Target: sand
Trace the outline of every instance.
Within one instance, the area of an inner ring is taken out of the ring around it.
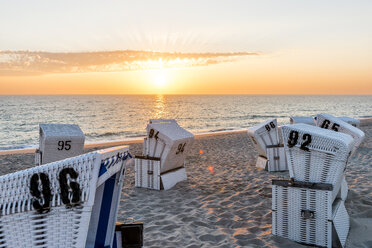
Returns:
[[[198,137],[186,162],[188,181],[179,183],[169,191],[156,191],[134,187],[134,169],[131,165],[127,168],[119,210],[118,221],[129,222],[144,222],[144,247],[281,247],[307,247],[282,238],[271,235],[271,178],[288,178],[288,172],[274,172],[270,173],[254,166],[257,154],[245,133],[240,132],[230,134],[215,135]],[[362,127],[366,134],[366,139],[351,160],[346,171],[346,177],[349,187],[349,194],[345,204],[351,219],[351,227],[347,242],[347,247],[372,247],[372,126]],[[0,156],[0,175],[27,168],[33,166],[33,155],[29,154]],[[142,144],[131,144],[130,148],[131,154],[140,154],[142,150]]]

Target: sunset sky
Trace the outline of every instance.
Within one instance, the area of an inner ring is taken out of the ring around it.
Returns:
[[[313,0],[271,1],[166,0],[106,1],[65,1],[16,0],[12,1],[0,1],[0,94],[237,94],[372,94],[372,1],[317,1]]]

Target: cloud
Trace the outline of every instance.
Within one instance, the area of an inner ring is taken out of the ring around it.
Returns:
[[[200,66],[205,66],[233,61],[237,60],[239,57],[248,56],[257,56],[260,54],[249,52],[223,53],[174,53],[145,51],[124,50],[120,51],[88,52],[64,53],[59,53],[32,51],[0,51],[0,76],[44,75],[42,74],[65,73],[105,72],[114,72],[168,68],[178,68]]]

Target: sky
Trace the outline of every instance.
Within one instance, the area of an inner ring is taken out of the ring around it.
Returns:
[[[332,1],[302,0],[240,1],[178,0],[94,1],[82,1],[0,0],[0,94],[372,94],[372,1]]]

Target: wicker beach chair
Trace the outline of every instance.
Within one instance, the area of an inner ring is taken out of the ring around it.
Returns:
[[[316,125],[315,121],[313,117],[308,117],[292,116],[294,117],[290,117],[290,124],[302,123],[310,125]]]
[[[147,137],[144,145],[147,147],[145,150],[144,156],[136,156],[135,163],[135,178],[136,186],[157,189],[169,189],[175,185],[178,182],[186,180],[186,171],[184,167],[184,163],[186,156],[191,148],[194,140],[194,135],[181,127],[176,122],[168,122],[166,123],[158,123],[148,124],[147,129]],[[160,184],[147,184],[147,182],[155,182],[159,180]]]
[[[352,136],[354,140],[354,147],[352,151],[353,155],[357,149],[365,138],[365,135],[363,131],[351,125],[339,118],[333,116],[329,114],[318,114],[317,117],[317,126],[321,127],[322,128],[332,130],[334,131],[348,134]]]
[[[248,129],[248,134],[254,146],[258,152],[258,155],[256,163],[256,167],[268,170],[269,171],[277,171],[286,170],[285,156],[283,158],[284,152],[283,154],[284,148],[280,144],[279,137],[278,128],[276,119],[271,119]]]
[[[297,182],[290,180],[272,180],[272,234],[280,236],[300,243],[326,247],[344,247],[345,245],[350,225],[350,220],[343,201],[340,198],[334,201],[332,196],[334,187],[330,184],[320,184]]]
[[[281,127],[287,158],[288,167],[291,178],[297,181],[317,183],[325,183],[333,185],[333,199],[336,197],[339,191],[348,159],[354,143],[353,139],[350,135],[342,133],[338,133],[325,129],[305,124],[294,124]]]
[[[35,154],[35,164],[39,165],[53,162],[68,158],[77,156],[82,154],[83,152],[85,137],[82,131],[78,125],[68,124],[40,124],[39,131],[40,135],[39,142],[39,148]]]
[[[149,119],[149,124],[167,123],[174,123],[178,125],[177,121],[174,119]],[[147,141],[147,137],[145,137],[144,140],[143,150],[143,154],[147,154],[148,152],[147,153],[149,143]]]
[[[31,247],[35,248],[50,247],[112,247],[115,230],[115,224],[124,174],[124,163],[130,156],[127,145],[78,156],[5,175],[0,177],[0,208],[1,212],[0,223],[0,247]]]

